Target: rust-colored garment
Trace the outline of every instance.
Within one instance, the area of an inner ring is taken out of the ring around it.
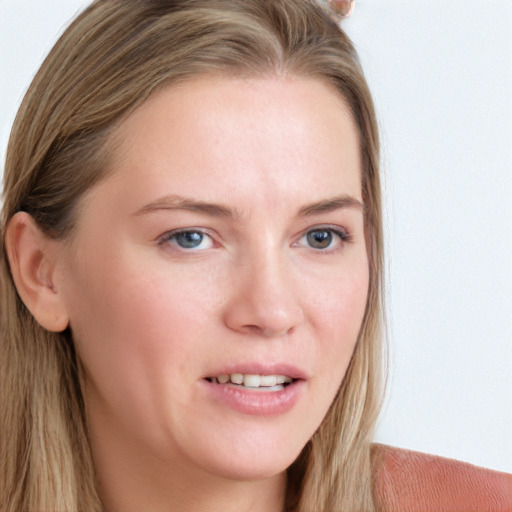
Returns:
[[[380,512],[512,512],[512,475],[477,467],[467,463],[412,451],[377,444],[372,447],[375,472],[374,489]]]

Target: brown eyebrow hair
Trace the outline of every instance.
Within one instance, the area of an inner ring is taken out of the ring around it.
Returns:
[[[340,209],[349,208],[355,208],[364,211],[364,203],[351,195],[343,195],[337,196],[307,205],[303,207],[299,210],[298,216],[310,216],[329,212]]]
[[[240,212],[225,205],[196,200],[177,195],[167,195],[152,202],[135,212],[134,215],[138,216],[162,210],[186,210],[205,214],[211,216],[217,217],[238,218],[242,217]],[[364,211],[364,204],[359,200],[352,196],[343,194],[335,197],[322,200],[303,206],[299,211],[297,217],[307,217],[346,208],[355,208]]]
[[[143,207],[133,214],[137,216],[146,214],[161,210],[187,210],[217,217],[238,217],[239,215],[232,209],[226,206],[219,204],[196,200],[177,195],[168,195],[154,201]]]

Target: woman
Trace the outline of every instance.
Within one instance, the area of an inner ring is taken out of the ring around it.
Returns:
[[[431,460],[370,444],[381,396],[382,248],[377,130],[371,99],[352,45],[321,5],[307,0],[229,0],[135,1],[104,0],[95,2],[67,30],[35,78],[15,122],[7,156],[2,224],[2,510],[275,510],[425,510],[424,497],[408,502],[423,484]],[[503,476],[441,463],[441,469],[461,477],[456,489],[466,495],[456,506],[504,507],[509,479]],[[458,496],[436,503],[427,488],[428,506],[452,510]]]

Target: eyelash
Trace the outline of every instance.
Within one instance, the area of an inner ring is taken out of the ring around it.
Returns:
[[[204,230],[197,228],[190,228],[186,229],[181,229],[168,232],[158,238],[158,245],[161,246],[170,243],[179,250],[186,252],[190,252],[199,251],[212,248],[215,244],[214,239]],[[298,247],[303,239],[308,240],[308,236],[314,233],[327,233],[331,235],[328,247],[314,247],[310,245],[308,247],[320,253],[329,253],[353,241],[352,235],[346,230],[338,227],[326,226],[317,226],[306,231],[301,235],[297,242],[294,242],[293,247]],[[184,236],[197,235],[201,235],[200,246],[206,238],[210,240],[210,246],[202,249],[195,247],[183,247],[176,240],[180,235]],[[336,238],[340,241],[335,247],[330,247]]]

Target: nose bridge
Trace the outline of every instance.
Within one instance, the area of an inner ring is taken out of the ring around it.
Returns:
[[[289,260],[285,255],[286,251],[272,243],[267,243],[258,246],[257,250],[252,251],[243,258],[236,270],[236,282],[230,304],[226,313],[226,322],[231,329],[266,336],[280,336],[291,332],[300,322],[302,318],[302,311],[294,277],[294,272]]]

